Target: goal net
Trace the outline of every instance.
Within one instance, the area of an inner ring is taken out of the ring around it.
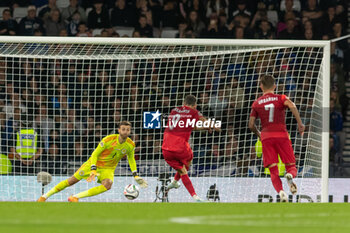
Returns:
[[[1,135],[0,190],[0,201],[34,201],[40,196],[43,189],[47,190],[70,176],[87,160],[102,138],[107,135],[117,133],[118,123],[123,120],[131,121],[133,127],[131,137],[136,144],[135,155],[139,174],[149,182],[149,188],[141,190],[138,201],[150,202],[163,195],[162,188],[173,176],[175,172],[163,161],[161,147],[165,121],[172,108],[182,105],[184,96],[192,94],[197,97],[199,110],[205,117],[222,121],[221,133],[193,132],[190,141],[194,156],[189,174],[198,195],[204,198],[209,194],[219,194],[220,202],[237,202],[278,201],[267,171],[263,168],[261,147],[247,126],[252,102],[262,94],[257,80],[261,74],[272,74],[276,79],[277,93],[286,95],[295,102],[307,131],[302,138],[297,132],[296,123],[291,113],[287,111],[286,122],[296,157],[298,173],[297,180],[298,196],[290,197],[292,201],[327,201],[328,149],[329,47],[329,42],[230,40],[186,40],[111,38],[27,38],[1,37],[0,41]],[[81,200],[86,201],[128,201],[123,195],[123,190],[126,185],[134,182],[126,159],[122,159],[117,166],[113,188],[101,195]],[[96,186],[83,180],[77,184],[51,197],[51,201],[66,201],[68,196]],[[192,201],[186,189],[182,188],[168,192],[168,201],[173,202]],[[44,187],[37,180],[37,174],[43,171],[52,174],[52,182]],[[163,115],[153,120],[152,114],[157,111]],[[284,189],[290,194],[283,177]],[[284,170],[280,167],[281,177]]]

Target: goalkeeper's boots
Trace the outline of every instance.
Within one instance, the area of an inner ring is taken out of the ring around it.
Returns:
[[[76,197],[72,196],[71,195],[68,199],[69,202],[77,202],[80,200]]]
[[[194,202],[201,203],[206,203],[207,201],[202,199],[196,195],[193,195],[192,198],[196,201]]]
[[[297,192],[297,185],[293,182],[293,178],[292,174],[288,173],[286,173],[285,177],[287,180],[288,185],[289,185],[290,191],[294,196]]]
[[[43,196],[39,197],[40,198],[36,201],[39,202],[45,202],[47,199],[44,197]]]
[[[282,189],[279,193],[280,198],[280,202],[288,202],[288,196]]]
[[[178,189],[180,187],[180,183],[178,181],[174,180],[167,186],[167,190],[174,189],[172,188]]]

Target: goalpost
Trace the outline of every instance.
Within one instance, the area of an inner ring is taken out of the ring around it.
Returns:
[[[234,40],[200,39],[80,38],[29,37],[0,37],[0,120],[1,124],[0,201],[34,201],[41,195],[42,185],[36,181],[36,174],[43,171],[52,174],[53,180],[47,189],[73,174],[88,157],[104,136],[117,132],[118,122],[128,119],[133,125],[132,139],[137,143],[135,153],[139,174],[149,182],[149,188],[141,191],[137,201],[151,202],[155,200],[155,189],[161,185],[162,177],[173,176],[175,172],[163,161],[161,151],[163,121],[174,107],[181,105],[185,95],[192,94],[198,98],[198,108],[206,117],[222,121],[222,133],[193,132],[190,141],[194,156],[190,172],[190,177],[199,196],[205,198],[209,189],[215,185],[221,202],[240,202],[277,201],[277,197],[269,178],[262,166],[261,149],[256,137],[248,130],[248,121],[252,102],[261,94],[257,81],[261,74],[272,74],[276,77],[277,93],[289,96],[297,105],[306,128],[305,136],[298,135],[296,124],[291,113],[287,113],[286,122],[297,160],[298,175],[296,179],[298,193],[296,197],[290,197],[290,201],[328,201],[329,86],[330,50],[330,41]],[[111,190],[99,196],[88,198],[81,201],[127,201],[123,196],[123,187],[134,182],[126,160],[121,160],[115,172],[115,181]],[[55,201],[66,201],[68,196],[96,185],[82,181],[48,199]],[[168,198],[170,202],[185,202],[191,199],[184,187],[177,190],[170,190]],[[32,147],[20,143],[17,137],[37,141]],[[152,113],[157,111],[163,115],[151,121]],[[285,189],[290,195],[286,182],[282,181]]]

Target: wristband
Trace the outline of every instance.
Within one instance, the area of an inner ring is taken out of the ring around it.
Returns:
[[[91,165],[91,170],[97,170],[97,169],[96,165]]]
[[[134,176],[134,177],[139,175],[137,173],[136,171],[131,174]]]

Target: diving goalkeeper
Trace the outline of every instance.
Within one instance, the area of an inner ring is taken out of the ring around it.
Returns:
[[[148,185],[144,179],[138,176],[134,155],[135,143],[128,137],[131,132],[131,123],[127,121],[122,121],[119,126],[118,130],[119,134],[111,134],[102,139],[98,146],[94,151],[89,159],[76,171],[74,175],[66,180],[62,181],[37,200],[39,202],[45,202],[50,196],[63,190],[67,187],[75,184],[84,178],[89,182],[94,181],[97,177],[97,182],[102,184],[82,192],[69,197],[68,202],[78,202],[78,199],[97,195],[111,189],[113,182],[115,169],[119,161],[126,155],[133,175],[135,180],[142,188],[146,188]]]

